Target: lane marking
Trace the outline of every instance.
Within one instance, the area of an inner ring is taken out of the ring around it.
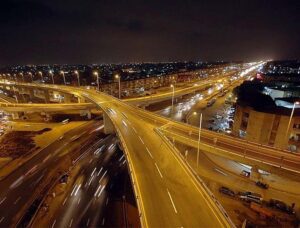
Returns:
[[[22,197],[18,197],[16,201],[14,202],[15,206],[21,198]]]
[[[135,133],[137,133],[137,132],[135,128],[136,127],[132,127]]]
[[[68,198],[67,196],[65,199],[66,200],[64,200],[62,205],[64,206]]]
[[[51,228],[55,228],[54,227],[56,223],[56,218],[52,224]]]
[[[146,149],[151,158],[153,159],[152,153],[151,153],[147,147],[146,148]]]
[[[5,217],[3,217],[0,219],[0,223],[2,223],[2,221],[3,221]]]
[[[174,203],[171,195],[168,189],[167,190],[168,194],[173,207],[176,214],[177,214],[177,211]]]
[[[69,227],[71,227],[73,222],[73,217],[70,222]]]
[[[144,144],[145,144],[142,138],[139,136],[140,141]]]
[[[163,178],[162,174],[159,168],[155,162],[156,169],[157,169],[159,173],[161,178]]]
[[[4,197],[0,202],[0,206],[6,199],[6,197]]]
[[[88,227],[90,220],[90,218],[88,218],[86,225]]]

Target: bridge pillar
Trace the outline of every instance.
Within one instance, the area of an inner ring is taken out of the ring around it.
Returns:
[[[85,99],[82,97],[77,97],[78,101],[78,103],[85,103]]]
[[[35,95],[34,94],[34,89],[29,89],[28,91],[30,99],[33,99]]]
[[[112,122],[106,113],[103,113],[104,125],[104,133],[107,134],[115,133],[115,130]]]
[[[12,119],[15,120],[20,119],[20,114],[17,112],[13,112],[12,115]]]
[[[64,98],[64,103],[73,103],[71,102],[72,98],[72,95],[70,94],[65,94],[67,93],[63,94]]]
[[[46,103],[50,103],[50,97],[49,90],[44,90],[44,98]]]

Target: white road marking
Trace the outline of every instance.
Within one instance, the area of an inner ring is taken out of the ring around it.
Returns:
[[[106,203],[107,206],[108,204],[109,198],[107,198]]]
[[[62,206],[63,204],[63,207],[66,202],[68,198],[67,196],[65,199],[65,201],[64,199]]]
[[[0,224],[4,219],[5,217],[2,217],[0,220]]]
[[[147,147],[146,148],[146,149],[151,158],[153,159],[152,153],[151,153]]]
[[[79,205],[81,198],[79,198],[78,202],[78,206]]]
[[[159,168],[155,162],[156,169],[157,169],[159,173],[161,178],[163,178],[162,174]]]
[[[52,224],[51,228],[55,228],[54,227],[56,223],[56,218]]]
[[[100,184],[94,194],[94,197],[96,197],[101,187],[101,186]]]
[[[102,221],[102,227],[105,223],[105,218],[103,218]]]
[[[136,127],[132,127],[135,133],[137,133],[137,132],[135,128]]]
[[[74,185],[74,187],[70,195],[72,196],[74,192],[77,187],[77,185]]]
[[[6,197],[4,197],[0,202],[0,206],[6,199]]]
[[[91,174],[92,177],[94,173],[95,173],[96,169],[95,167]]]
[[[98,171],[97,176],[99,176],[103,168],[102,166],[101,169]]]
[[[73,217],[70,222],[69,227],[71,227],[73,222]]]
[[[139,138],[143,144],[145,144],[142,138],[139,136]]]
[[[107,170],[106,170],[100,179],[99,182],[99,184],[107,172]]]
[[[18,197],[16,201],[14,202],[15,206],[21,198],[22,197]]]
[[[88,218],[86,225],[88,227],[90,220],[90,218]]]
[[[174,203],[171,195],[169,191],[170,190],[167,190],[169,197],[175,212],[177,215],[177,211]]]

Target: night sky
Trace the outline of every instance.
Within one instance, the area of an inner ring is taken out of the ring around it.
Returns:
[[[282,0],[225,0],[221,1],[205,0],[187,0],[175,1],[151,0],[147,1],[111,0],[1,0],[0,11],[0,66],[21,64],[66,63],[107,63],[152,61],[209,60],[248,60],[271,59],[294,59],[300,57],[300,0]]]

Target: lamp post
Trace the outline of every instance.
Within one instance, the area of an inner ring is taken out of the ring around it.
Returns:
[[[21,72],[19,73],[22,78],[22,81],[25,82],[24,78],[24,74]]]
[[[28,74],[31,78],[31,82],[33,82],[33,76],[31,72],[28,72]]]
[[[287,138],[288,134],[288,133],[292,119],[294,113],[295,107],[296,105],[300,104],[300,102],[294,102],[293,106],[289,120],[288,125],[286,130],[286,134],[285,138]],[[289,138],[288,139],[289,141]]]
[[[170,87],[173,89],[172,97],[172,101],[171,112],[173,113],[174,97],[175,93],[175,87],[172,83]]]
[[[63,77],[64,83],[66,86],[66,80],[64,71],[60,71],[60,73]]]
[[[42,83],[44,81],[43,78],[43,74],[40,70],[38,73],[40,75]]]
[[[96,76],[97,84],[97,90],[99,91],[100,90],[99,79],[99,73],[96,71],[95,70],[93,74]]]
[[[79,73],[76,69],[74,72],[76,74],[78,82],[78,86],[80,87],[80,78]]]
[[[52,84],[54,84],[54,75],[52,70],[49,70],[49,73],[52,79]]]
[[[118,80],[119,90],[119,100],[121,97],[121,88],[120,81],[120,77],[117,73],[115,76],[115,80],[116,78]]]
[[[199,160],[200,146],[201,133],[202,123],[202,113],[200,113],[199,127],[198,138],[197,153],[197,168],[199,165]]]

